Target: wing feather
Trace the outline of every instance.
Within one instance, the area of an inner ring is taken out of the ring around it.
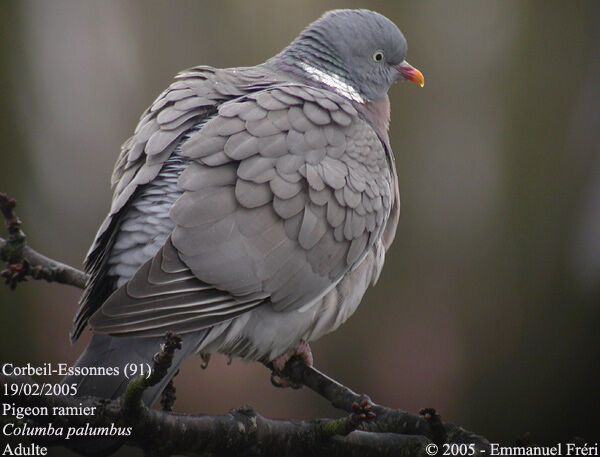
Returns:
[[[265,71],[219,70],[209,67],[196,67],[180,74],[167,90],[163,91],[141,117],[133,136],[124,143],[116,163],[111,180],[114,191],[112,204],[108,215],[101,225],[84,263],[90,279],[80,300],[80,307],[75,317],[71,335],[71,340],[76,340],[86,326],[88,318],[98,309],[114,288],[115,280],[109,276],[108,260],[111,256],[121,220],[125,219],[129,207],[143,188],[156,177],[175,149],[188,133],[215,114],[218,106],[227,101],[275,84],[276,80],[265,78],[269,74]],[[211,165],[218,164],[214,158]],[[230,131],[235,126],[229,125]]]
[[[271,306],[274,310],[301,309],[325,293],[372,250],[384,229],[391,210],[394,180],[385,146],[372,128],[345,99],[322,89],[310,88],[297,83],[287,83],[274,89],[268,88],[219,105],[216,113],[199,129],[191,133],[181,152],[191,161],[179,179],[179,186],[185,191],[169,211],[175,228],[160,252],[109,298],[90,321],[96,331],[154,335],[167,328],[182,332],[198,330],[229,320],[257,306]],[[171,122],[181,118],[168,112],[161,120]],[[187,106],[187,97],[176,101]]]

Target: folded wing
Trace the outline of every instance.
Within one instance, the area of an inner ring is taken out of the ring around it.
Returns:
[[[179,332],[194,331],[226,321],[259,305],[281,310],[309,307],[314,301],[336,285],[343,275],[358,264],[381,236],[392,205],[393,180],[383,145],[371,127],[345,99],[329,92],[296,84],[288,84],[258,92],[221,105],[215,115],[183,144],[181,152],[192,161],[180,176],[178,184],[184,191],[169,213],[176,226],[162,250],[138,271],[131,280],[112,295],[90,321],[96,332],[162,334],[166,328]]]

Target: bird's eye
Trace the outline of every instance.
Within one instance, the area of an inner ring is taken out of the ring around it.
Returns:
[[[384,52],[379,50],[374,53],[372,57],[374,61],[379,62],[383,61],[384,57]]]

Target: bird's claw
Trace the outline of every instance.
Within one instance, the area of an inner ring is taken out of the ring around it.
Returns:
[[[211,353],[202,353],[204,352],[200,353],[200,357],[202,361],[201,366],[202,369],[206,369],[208,367],[211,357]]]
[[[271,379],[271,383],[274,387],[281,388],[291,388],[295,390],[302,388],[302,383],[297,383],[283,376],[280,376],[273,372],[272,371],[270,381]]]
[[[309,344],[304,340],[301,339],[297,347],[286,352],[277,357],[271,362],[272,364],[273,371],[271,375],[271,383],[276,387],[281,388],[290,387],[294,389],[298,389],[302,387],[302,384],[295,382],[283,375],[287,363],[295,356],[299,357],[309,366],[313,366],[313,356]]]

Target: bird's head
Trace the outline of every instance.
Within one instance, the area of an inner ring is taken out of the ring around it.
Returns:
[[[402,33],[395,24],[381,14],[367,10],[334,10],[328,12],[311,24],[286,48],[278,56],[283,67],[318,84],[324,85],[344,96],[358,102],[376,101],[385,97],[391,85],[396,82],[408,80],[423,86],[424,80],[422,73],[406,62],[407,44]]]

